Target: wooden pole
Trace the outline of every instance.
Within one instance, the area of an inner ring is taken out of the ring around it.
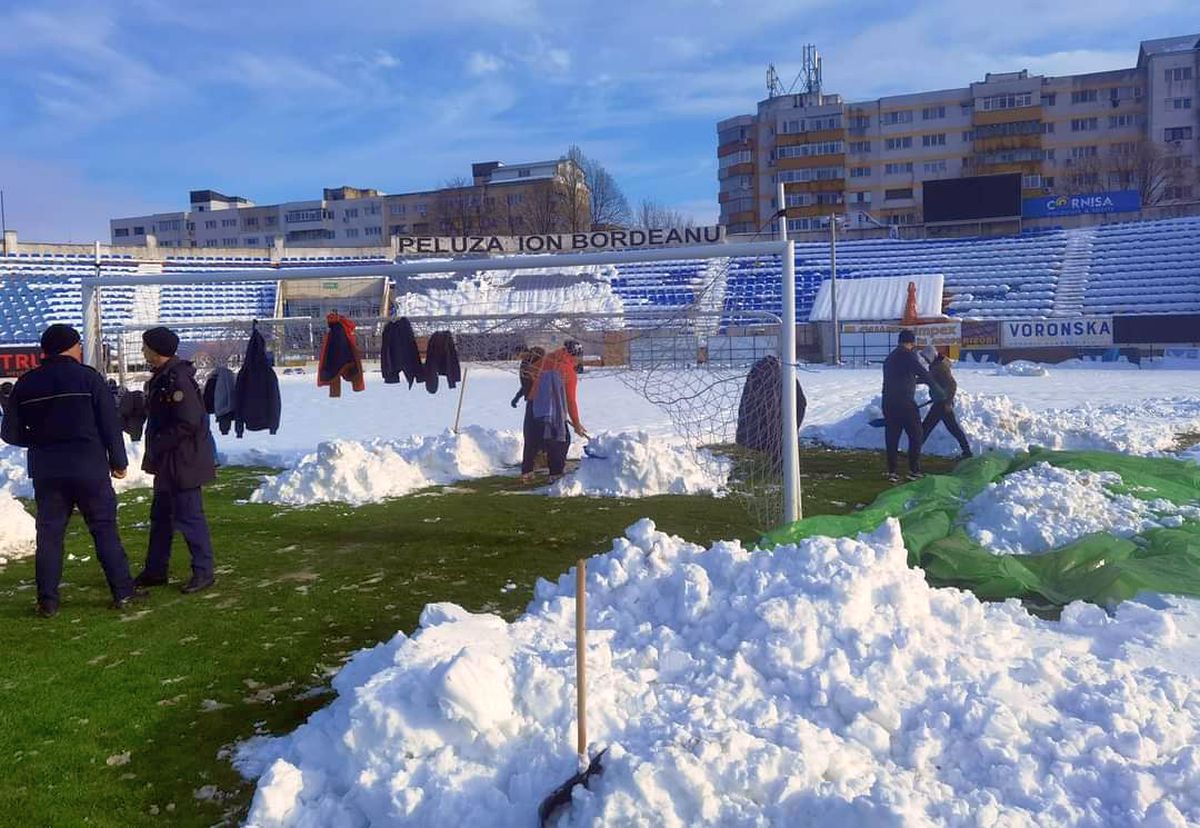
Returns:
[[[456,413],[453,429],[453,433],[458,434],[460,421],[461,412],[467,379],[469,372],[469,366],[463,369],[462,381],[460,385],[460,392],[457,404]]]
[[[576,595],[576,651],[577,695],[577,750],[581,758],[587,759],[586,701],[586,559],[577,560]]]

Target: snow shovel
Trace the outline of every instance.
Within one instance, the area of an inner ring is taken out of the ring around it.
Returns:
[[[586,561],[580,558],[577,562],[576,629],[577,717],[577,748],[581,767],[587,759],[586,705],[586,644],[585,640],[586,612]],[[539,806],[540,825],[545,828],[561,809],[570,805],[574,786],[582,784],[586,788],[593,777],[604,773],[601,761],[607,750],[603,749],[588,762],[586,767],[572,776],[550,794]]]
[[[593,445],[592,441],[590,440],[583,445],[583,452],[586,457],[593,459],[606,460],[609,456]]]
[[[867,423],[872,427],[877,428],[883,428],[886,424],[886,418],[876,418],[871,420]],[[919,410],[928,406],[934,401],[930,400],[918,406]]]

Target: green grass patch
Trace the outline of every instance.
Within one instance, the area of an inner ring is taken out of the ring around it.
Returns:
[[[648,515],[663,529],[704,545],[718,538],[756,539],[759,535],[737,498],[659,497],[637,500],[539,497],[509,477],[476,481],[360,508],[333,505],[294,510],[245,502],[261,471],[225,468],[205,498],[217,552],[218,586],[198,596],[182,596],[175,586],[189,574],[186,547],[177,537],[171,587],[156,589],[146,610],[121,615],[107,609],[109,596],[81,519],[72,520],[66,551],[80,559],[66,561],[61,614],[50,621],[35,619],[32,559],[0,570],[0,826],[207,826],[240,821],[254,790],[227,763],[230,746],[258,733],[285,734],[330,700],[328,679],[350,653],[413,629],[420,611],[428,602],[447,601],[514,619],[529,601],[537,577],[556,578],[579,557],[603,551],[631,522]],[[848,512],[884,491],[878,454],[804,448],[805,514]],[[150,492],[137,490],[121,496],[121,530],[136,571],[146,546]],[[948,467],[931,459],[930,471]]]

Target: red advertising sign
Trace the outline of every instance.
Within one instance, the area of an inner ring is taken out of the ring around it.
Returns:
[[[0,377],[16,377],[41,364],[41,348],[37,346],[0,346]]]

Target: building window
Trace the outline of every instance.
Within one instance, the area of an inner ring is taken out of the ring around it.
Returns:
[[[884,195],[885,201],[910,199],[913,198],[913,189],[911,188],[886,189]]]
[[[1108,122],[1110,128],[1116,128],[1133,127],[1138,125],[1138,117],[1132,114],[1122,114],[1124,115],[1109,116]]]
[[[914,168],[913,162],[909,161],[910,162],[892,163],[885,164],[885,174],[891,175],[896,174],[912,173]]]
[[[359,212],[358,208],[345,208],[343,216],[343,221],[346,221],[351,218],[356,218],[359,216]]]
[[[922,119],[927,121],[930,120],[942,119],[946,117],[946,110],[944,105],[927,107],[922,109]]]
[[[380,215],[380,205],[376,204],[369,204],[364,207],[364,215],[371,216]]]
[[[856,141],[849,143],[849,152],[861,154],[871,152],[871,141]]]
[[[935,174],[947,172],[948,169],[946,160],[940,160],[935,162],[927,162],[923,164],[923,172],[927,174]]]
[[[1098,118],[1094,117],[1088,118],[1077,118],[1071,120],[1071,132],[1094,131],[1098,129]]]
[[[870,125],[870,120],[869,116],[856,115],[851,117],[850,122],[850,129],[867,129]]]
[[[1116,156],[1126,156],[1133,155],[1136,150],[1136,143],[1131,141],[1112,144],[1110,147],[1110,154]]]
[[[402,204],[391,204],[389,210],[391,215],[406,215],[406,205]]]
[[[221,219],[221,226],[224,228],[237,226],[237,221],[236,217],[231,219]]]
[[[966,102],[960,105],[961,111],[961,115],[965,117],[971,116],[974,110],[974,101]]]
[[[1042,134],[1051,134],[1055,133],[1055,122],[1043,122],[1041,125],[1041,130]]]
[[[254,247],[259,245],[259,237],[246,237],[244,240],[244,246]]]
[[[910,148],[912,147],[912,136],[902,136],[904,137],[891,138],[885,139],[885,149],[891,151]]]
[[[798,119],[790,120],[781,121],[779,125],[778,132],[781,134],[792,134],[799,133],[803,131],[802,127],[803,121]]]
[[[526,168],[518,169],[518,177],[523,178],[530,177],[531,173],[530,169]]]
[[[968,143],[972,142],[975,138],[975,130],[966,130],[962,132],[962,140],[964,143]]]
[[[1188,184],[1183,186],[1171,186],[1164,188],[1164,196],[1166,200],[1190,200],[1193,196],[1193,187]]]
[[[1190,140],[1193,136],[1193,128],[1190,126],[1184,127],[1168,128],[1164,130],[1164,141],[1169,142],[1184,140]]]
[[[1047,189],[1053,189],[1055,185],[1055,178],[1052,176],[1046,176],[1042,178],[1043,183],[1043,187]]]
[[[845,178],[845,168],[835,166],[833,167],[819,167],[785,171],[778,173],[772,177],[772,184],[785,183],[819,181],[827,181]]]
[[[1072,92],[1072,103],[1075,104],[1096,102],[1098,98],[1098,90],[1094,89],[1088,89],[1086,90],[1076,90]]]
[[[1042,187],[1042,179],[1040,175],[1036,174],[1027,174],[1022,176],[1022,189],[1037,189]]]
[[[1041,102],[1043,106],[1056,106],[1056,93],[1050,93],[1041,95]]]
[[[1095,157],[1098,155],[1098,147],[1093,144],[1088,146],[1077,146],[1071,148],[1071,159],[1079,159]]]
[[[209,239],[205,241],[205,247],[216,247],[220,244],[217,239]]]
[[[881,117],[881,123],[884,125],[893,125],[913,122],[913,113],[910,109],[885,113]]]
[[[860,191],[849,194],[851,197],[850,204],[869,205],[872,201],[872,193],[868,191]]]
[[[374,236],[378,237],[382,236],[382,228],[379,226],[372,226],[364,228],[364,236]]]
[[[852,167],[850,170],[850,178],[858,178],[869,177],[871,173],[871,168],[868,166],[862,166],[858,167]]]
[[[987,111],[995,111],[1027,107],[1032,105],[1032,93],[1009,93],[1011,94],[990,96],[982,99],[982,110]]]
[[[1185,67],[1171,68],[1165,70],[1165,79],[1167,82],[1191,80],[1193,76],[1193,67]]]
[[[265,224],[268,226],[277,226],[277,216],[271,215],[266,217]]]
[[[205,229],[215,229],[218,224],[216,220],[205,220]]]
[[[922,136],[922,145],[925,147],[946,146],[946,135],[943,133],[927,135]]]
[[[1177,97],[1169,100],[1169,107],[1176,110],[1190,110],[1192,107],[1192,99],[1189,97]]]
[[[914,213],[904,213],[902,214],[896,214],[888,216],[888,224],[895,225],[910,225],[916,223],[916,217]]]
[[[258,217],[248,217],[244,219],[244,227],[257,227],[259,223]]]
[[[238,247],[238,241],[236,237],[227,237],[222,239],[222,244],[227,247]]]
[[[275,236],[271,235],[265,235],[264,238],[264,246],[273,246],[275,240]]]
[[[510,194],[506,195],[505,200],[507,206],[512,207],[520,205],[523,200],[523,195],[518,193],[519,194]],[[423,205],[419,205],[418,210],[424,215]]]
[[[133,226],[133,234],[138,236],[145,235],[145,230],[144,226]]]
[[[160,232],[178,232],[181,228],[181,220],[174,220],[162,221],[158,222],[158,228]]]
[[[752,151],[746,150],[740,150],[740,151],[723,156],[719,160],[719,169],[726,169],[734,165],[745,163],[750,163],[753,159]]]
[[[778,158],[808,157],[829,154],[842,154],[844,145],[839,141],[825,142],[779,147],[776,152]]]
[[[114,230],[114,237],[120,238],[124,238],[129,236],[129,228],[118,228]]]
[[[347,238],[357,238],[359,234],[359,230],[356,228],[346,228],[344,231],[344,236]]]
[[[288,223],[296,223],[314,221],[319,221],[333,218],[333,212],[330,210],[315,208],[313,209],[294,210],[286,213],[285,220]]]

